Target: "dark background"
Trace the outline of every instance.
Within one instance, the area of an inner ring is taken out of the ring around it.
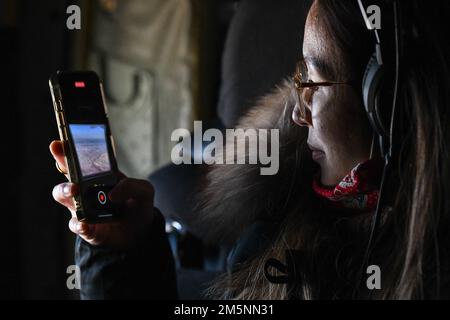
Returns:
[[[48,150],[48,143],[56,137],[48,88],[48,78],[52,71],[67,66],[69,59],[68,41],[69,35],[60,25],[65,25],[65,1],[2,1],[1,55],[3,79],[8,84],[3,86],[3,110],[7,115],[3,120],[7,129],[3,136],[9,151],[4,159],[7,163],[2,165],[6,172],[7,209],[3,218],[3,232],[0,233],[2,257],[0,287],[0,298],[65,298],[71,294],[65,287],[66,269],[69,264],[73,264],[73,238],[67,232],[67,212],[60,207],[54,205],[51,195],[52,185],[59,183],[62,179],[55,171]]]

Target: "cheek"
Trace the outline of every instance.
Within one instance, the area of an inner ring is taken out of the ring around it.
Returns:
[[[314,134],[330,157],[348,154],[355,152],[360,153],[364,146],[364,142],[366,134],[362,128],[366,125],[365,114],[357,102],[357,98],[351,95],[339,92],[333,94],[325,91],[319,95],[313,108],[313,114]]]
[[[339,102],[333,95],[324,91],[317,94],[314,98],[312,107],[313,125],[313,131],[315,136],[327,149],[332,148],[335,143],[341,140],[340,137],[345,126],[342,124],[342,106],[336,102]]]

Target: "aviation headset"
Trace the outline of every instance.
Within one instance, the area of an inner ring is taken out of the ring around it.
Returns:
[[[372,226],[364,260],[364,266],[366,265],[370,248],[376,231],[379,226],[380,220],[380,212],[383,205],[383,194],[390,165],[393,151],[393,136],[395,112],[397,102],[397,98],[400,64],[400,41],[399,18],[399,4],[397,0],[392,1],[393,10],[395,53],[393,64],[388,67],[394,70],[388,70],[382,55],[382,45],[377,29],[373,27],[369,21],[365,10],[361,0],[357,0],[367,28],[373,31],[376,39],[375,49],[366,67],[362,82],[362,93],[364,106],[370,123],[375,133],[378,137],[381,155],[384,159],[384,167],[380,185],[378,201],[372,222]],[[392,96],[392,104],[389,105],[386,96]],[[393,88],[387,88],[393,82]],[[394,79],[385,79],[390,76]],[[385,90],[391,90],[388,94]]]

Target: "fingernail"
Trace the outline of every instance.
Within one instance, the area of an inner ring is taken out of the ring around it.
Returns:
[[[66,183],[65,185],[64,183],[62,190],[63,194],[65,197],[69,197],[71,194],[70,189],[71,191],[70,185]]]

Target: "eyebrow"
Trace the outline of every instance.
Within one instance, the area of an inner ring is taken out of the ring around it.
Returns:
[[[332,79],[334,75],[334,71],[332,67],[323,60],[315,57],[309,56],[308,57],[304,57],[305,62],[306,62],[311,65],[323,76],[328,80]]]

